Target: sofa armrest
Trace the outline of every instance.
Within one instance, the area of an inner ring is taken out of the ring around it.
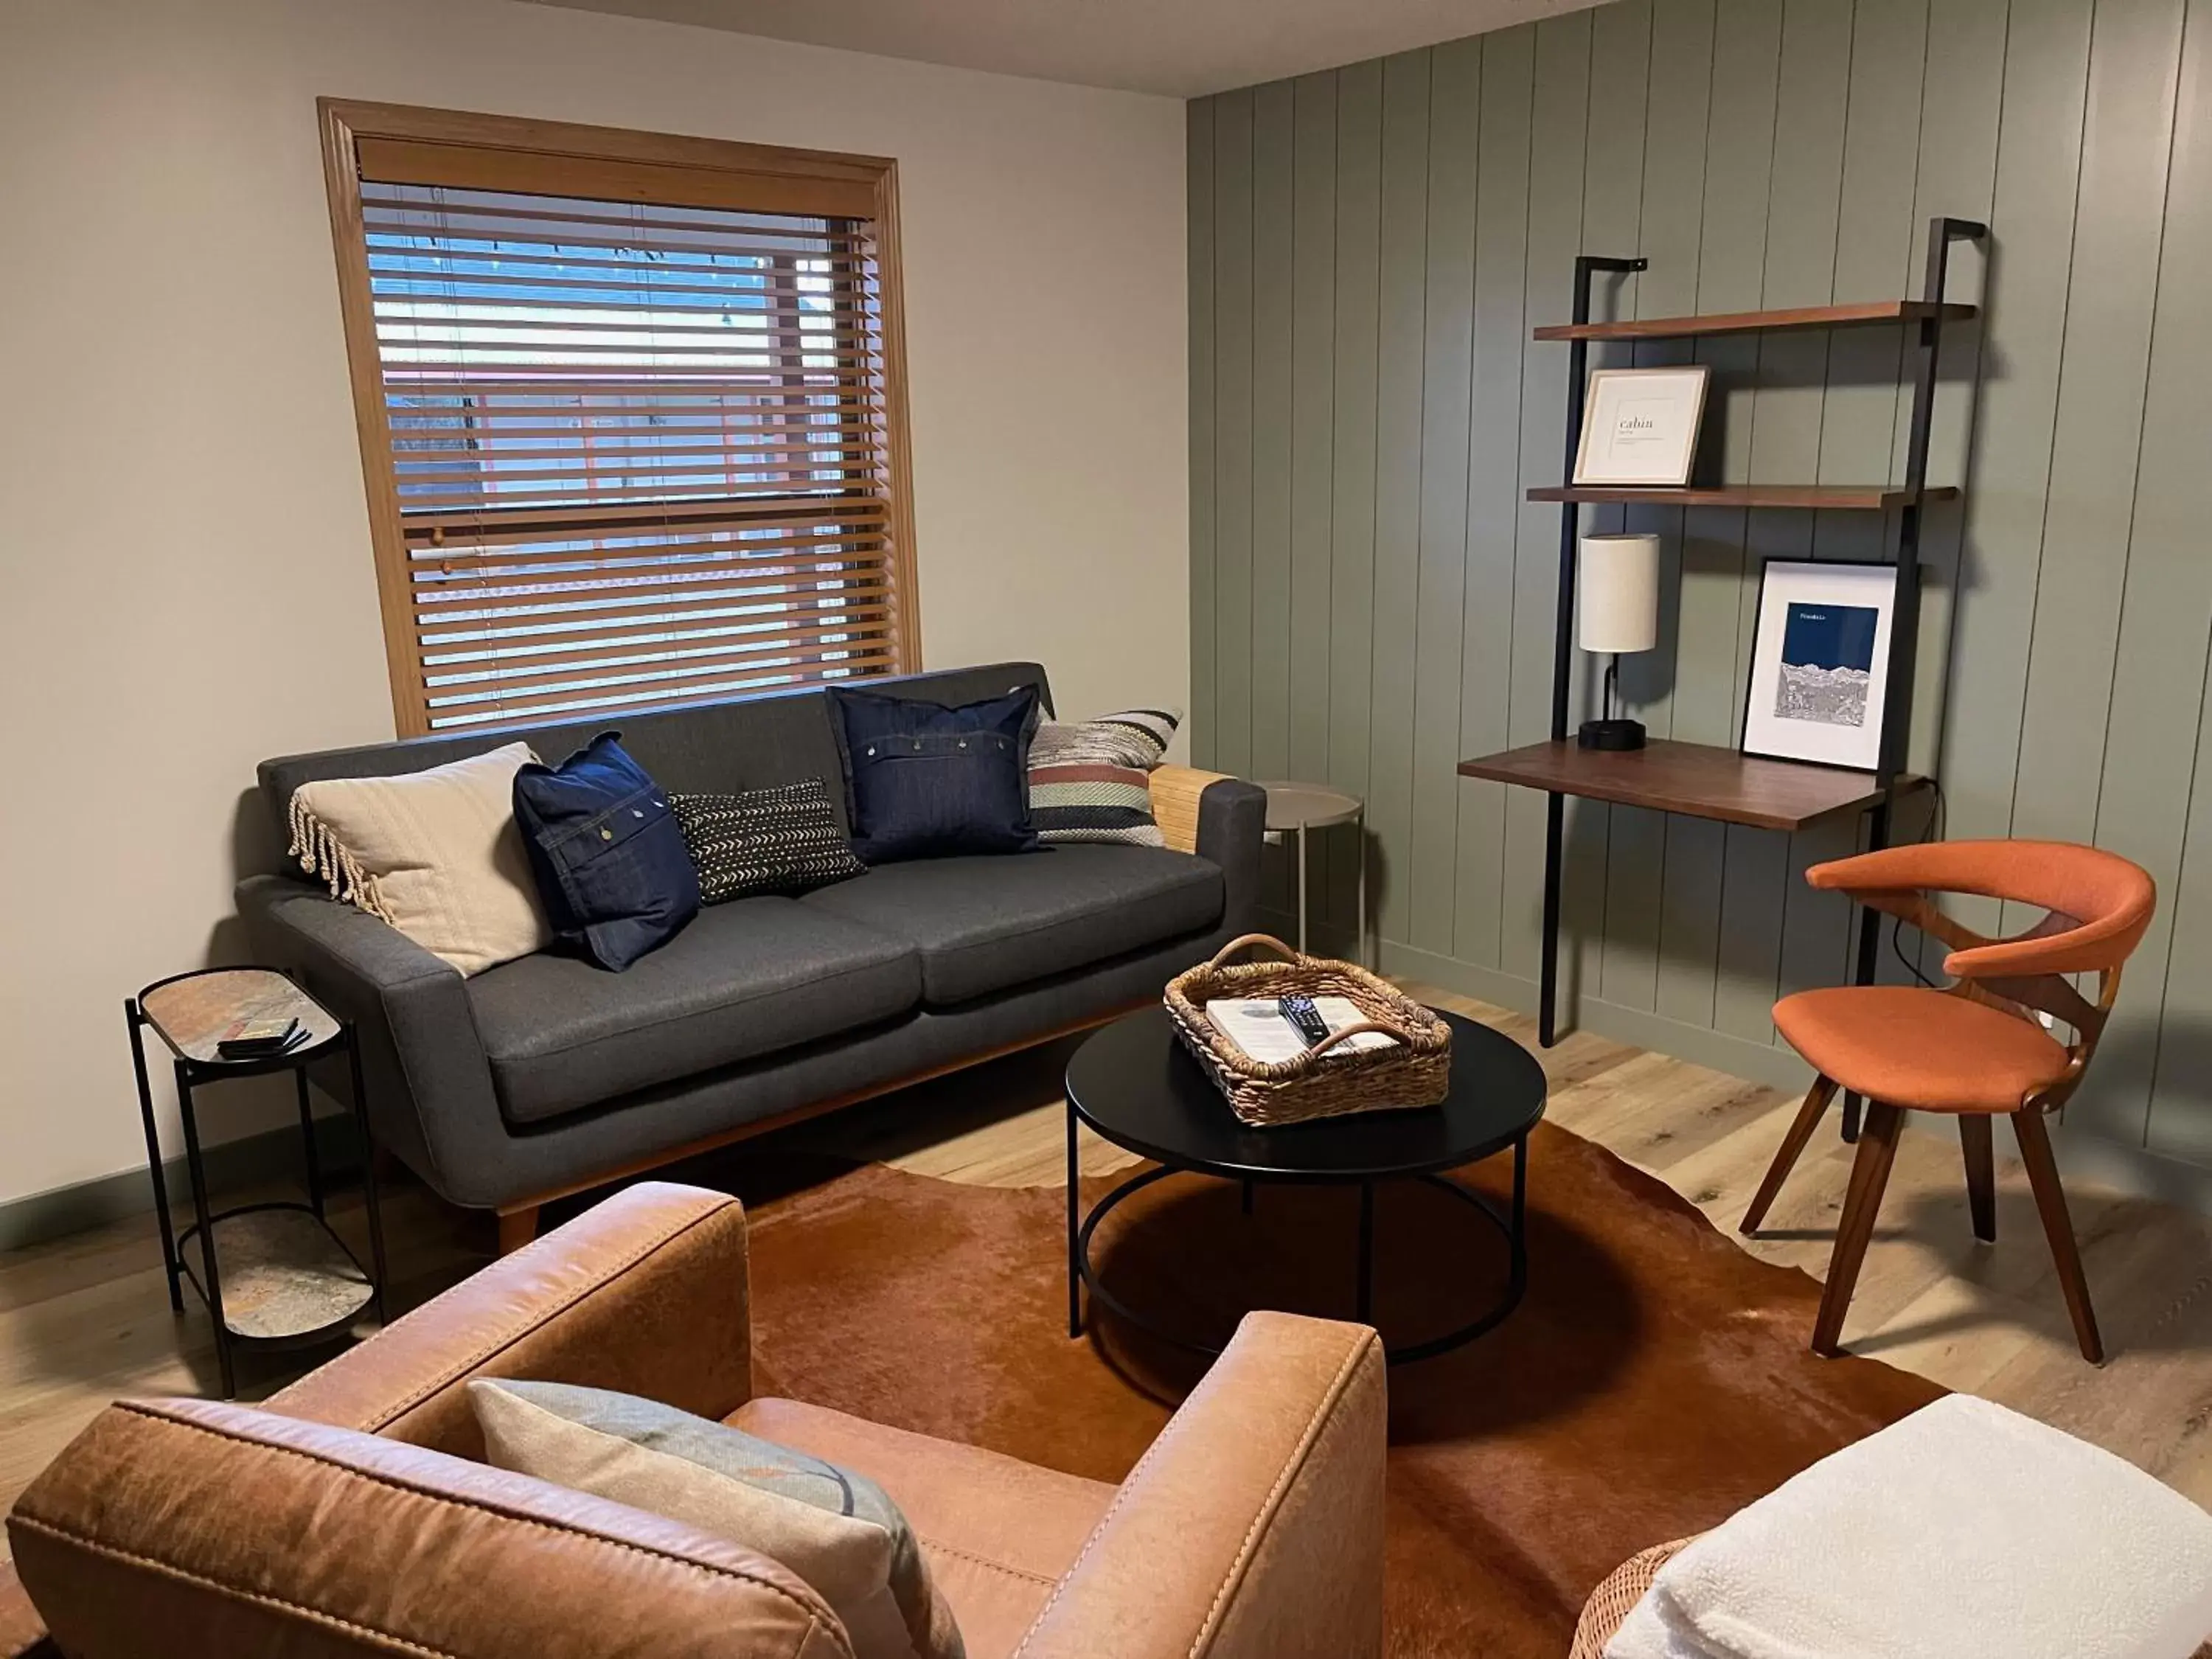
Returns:
[[[851,1646],[834,1612],[790,1571],[742,1546],[633,1508],[410,1445],[217,1401],[164,1401],[111,1405],[34,1481],[9,1515],[7,1531],[21,1571],[62,1648],[78,1659],[160,1654],[182,1659],[233,1659],[238,1655],[471,1655],[476,1659],[545,1659],[554,1655],[647,1654],[684,1659],[852,1659]]]
[[[1179,766],[1162,766],[1151,773],[1150,789],[1154,816],[1170,848],[1196,854],[1221,867],[1224,881],[1224,938],[1254,930],[1258,915],[1266,815],[1266,792],[1260,786],[1224,775]]]
[[[1139,1464],[1017,1652],[1017,1659],[1080,1659],[1106,1652],[1127,1659],[1371,1659],[1382,1651],[1386,1386],[1382,1343],[1370,1328],[1274,1313],[1254,1313]]]
[[[360,1040],[373,1127],[380,1146],[402,1158],[451,1202],[489,1207],[508,1195],[482,1185],[485,1172],[498,1170],[507,1133],[462,976],[457,970],[381,921],[294,879],[263,875],[247,878],[236,888],[237,902],[261,959],[292,973],[312,995],[355,1025]]]
[[[636,1184],[530,1245],[502,1258],[269,1400],[269,1411],[409,1441],[470,1458],[483,1456],[483,1441],[465,1396],[472,1377],[504,1376],[557,1381],[646,1396],[714,1419],[723,1418],[750,1398],[746,1230],[742,1205],[726,1195],[665,1182]]]

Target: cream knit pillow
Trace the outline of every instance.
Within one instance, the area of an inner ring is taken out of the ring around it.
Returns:
[[[467,975],[546,947],[553,935],[538,899],[512,803],[514,775],[537,757],[520,742],[417,773],[381,777],[317,781],[299,787],[290,799],[291,852],[307,872],[324,874],[333,894],[375,915]]]

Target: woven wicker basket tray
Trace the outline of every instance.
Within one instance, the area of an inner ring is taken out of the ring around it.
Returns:
[[[1223,1092],[1237,1118],[1257,1127],[1278,1126],[1358,1112],[1425,1107],[1444,1100],[1449,1087],[1450,1032],[1443,1021],[1382,979],[1352,963],[1303,955],[1271,936],[1255,933],[1230,942],[1211,961],[1176,976],[1165,988],[1164,1006],[1179,1036]],[[1275,1063],[1254,1060],[1215,1027],[1204,1011],[1207,1002],[1224,998],[1268,998],[1297,995],[1345,997],[1365,1018],[1289,1060]],[[1348,1038],[1364,1032],[1382,1032],[1397,1040],[1395,1047],[1336,1051]],[[1229,959],[1253,946],[1268,947],[1283,960],[1232,963]]]

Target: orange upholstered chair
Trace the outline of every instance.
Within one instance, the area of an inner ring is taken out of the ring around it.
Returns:
[[[1843,987],[1797,993],[1775,1005],[1775,1024],[1819,1073],[1740,1227],[1754,1232],[1838,1089],[1864,1096],[1869,1105],[1811,1346],[1817,1353],[1834,1354],[1892,1164],[1904,1110],[1951,1114],[1959,1120],[1974,1234],[1995,1239],[1992,1117],[2010,1117],[2082,1354],[2094,1364],[2104,1355],[2044,1119],[2077,1090],[2113,1005],[2123,963],[2143,935],[2155,906],[2155,884],[2140,866],[2108,851],[2069,843],[1996,840],[1904,846],[1823,864],[1808,870],[1808,883],[1902,919],[1951,948],[1943,968],[1956,981],[1945,989],[1889,986]],[[2019,902],[2047,912],[2035,925],[2011,939],[1990,939],[1937,910],[1929,896],[1942,891]],[[2094,1004],[2066,976],[2097,975]],[[2039,1019],[2046,1012],[2072,1034],[2063,1044]]]

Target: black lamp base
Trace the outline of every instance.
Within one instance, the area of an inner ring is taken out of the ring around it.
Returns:
[[[1643,749],[1646,744],[1646,730],[1642,723],[1632,719],[1615,718],[1585,720],[1579,728],[1577,744],[1583,749],[1608,751],[1626,751]]]

